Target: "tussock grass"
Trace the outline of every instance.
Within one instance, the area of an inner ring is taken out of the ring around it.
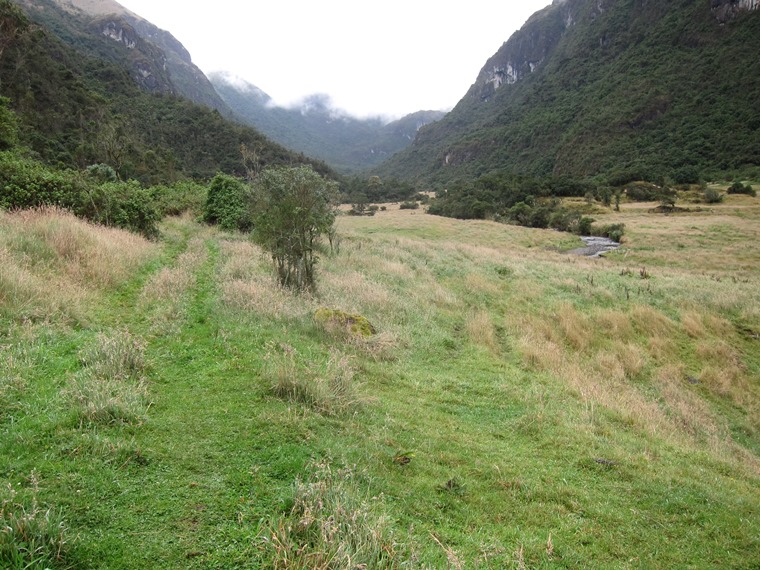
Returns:
[[[307,295],[300,295],[297,299],[288,291],[284,289],[277,283],[272,271],[271,260],[267,259],[262,249],[248,241],[227,241],[222,242],[221,254],[223,259],[219,273],[222,303],[232,311],[240,311],[277,320],[301,317],[316,307]]]
[[[292,346],[282,345],[277,348],[271,347],[266,357],[265,376],[270,380],[274,394],[290,402],[302,404],[324,415],[343,415],[357,411],[362,404],[362,400],[357,391],[354,379],[355,371],[346,355],[333,351],[326,363],[321,365],[304,359]]]
[[[34,472],[31,478],[33,486],[29,497],[20,497],[18,492],[9,484],[0,488],[0,567],[9,570],[20,570],[49,568],[53,569],[71,567],[65,562],[69,540],[69,534],[60,511],[42,506],[37,499],[38,492],[36,476]]]
[[[313,472],[309,479],[296,481],[292,510],[287,515],[277,520],[266,538],[266,545],[271,554],[271,567],[280,570],[317,570],[365,568],[385,569],[406,567],[402,547],[396,544],[380,498],[366,496],[355,480],[356,475],[352,469],[334,469],[327,463],[321,463],[310,467]]]
[[[125,331],[117,331],[109,335],[100,334],[94,343],[81,351],[80,358],[84,368],[77,373],[66,390],[66,394],[74,409],[80,422],[109,425],[139,425],[145,421],[150,403],[147,383],[143,375],[145,370],[143,341]]]

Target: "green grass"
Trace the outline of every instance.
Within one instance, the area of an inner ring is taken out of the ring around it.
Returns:
[[[90,301],[77,321],[44,312],[59,301],[44,298],[23,313],[48,316],[32,321],[12,318],[14,305],[3,306],[0,373],[0,483],[15,490],[2,516],[50,512],[60,536],[60,555],[25,559],[12,567],[91,568],[402,568],[595,568],[754,567],[760,564],[759,484],[760,480],[760,369],[757,253],[742,249],[739,238],[759,231],[754,203],[729,200],[714,215],[659,218],[648,229],[634,223],[646,216],[633,206],[609,217],[628,218],[630,252],[597,261],[565,256],[566,235],[482,222],[463,222],[389,210],[372,218],[340,217],[341,253],[320,259],[318,297],[294,296],[275,287],[268,258],[241,236],[216,233],[188,219],[167,220],[160,252],[147,249],[140,268],[84,292]],[[69,396],[78,382],[95,378],[140,391],[135,416],[86,416]],[[331,332],[312,318],[320,306],[365,316],[379,333],[367,339]],[[659,261],[679,250],[670,236],[684,226],[699,234],[721,227],[723,243],[687,253],[709,264],[679,258],[672,268]],[[6,258],[23,262],[23,254],[9,250]],[[647,266],[651,278],[641,279],[639,267]]]

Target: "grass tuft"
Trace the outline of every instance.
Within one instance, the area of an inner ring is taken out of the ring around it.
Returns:
[[[111,425],[139,425],[145,421],[148,408],[150,404],[147,384],[143,376],[145,370],[143,341],[126,331],[118,331],[110,335],[100,334],[94,343],[83,350],[79,356],[84,367],[75,377],[67,390],[67,394],[74,407],[81,422]]]
[[[282,344],[279,351],[270,351],[266,356],[267,365],[265,373],[272,382],[274,393],[279,397],[291,402],[303,404],[319,413],[326,415],[341,415],[357,411],[362,402],[357,393],[354,380],[355,372],[347,356],[334,350],[325,365],[304,361],[292,346]]]
[[[266,544],[272,556],[272,567],[277,570],[316,569],[395,568],[402,567],[401,555],[391,533],[387,517],[380,513],[382,506],[378,497],[364,497],[355,479],[355,473],[350,469],[333,470],[326,462],[316,466],[314,473],[307,481],[296,481],[294,503],[290,512],[273,524]]]
[[[68,531],[60,512],[51,508],[44,508],[38,504],[35,473],[31,477],[35,484],[30,501],[22,501],[10,484],[0,489],[0,567],[9,570],[16,570],[58,568],[69,568],[65,561],[66,550],[68,543]]]

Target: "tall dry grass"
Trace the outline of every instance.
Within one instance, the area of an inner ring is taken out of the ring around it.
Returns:
[[[157,246],[141,237],[123,230],[98,226],[82,221],[65,211],[54,208],[9,212],[0,212],[0,311],[17,319],[39,319],[64,318],[83,320],[87,307],[99,291],[116,286],[132,277],[136,269],[157,253]]]

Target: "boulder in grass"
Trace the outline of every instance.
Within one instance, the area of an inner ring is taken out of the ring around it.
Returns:
[[[336,309],[324,308],[320,308],[314,314],[314,320],[328,331],[335,332],[341,331],[351,336],[358,337],[369,337],[376,334],[376,329],[366,318],[360,315],[350,314]]]

